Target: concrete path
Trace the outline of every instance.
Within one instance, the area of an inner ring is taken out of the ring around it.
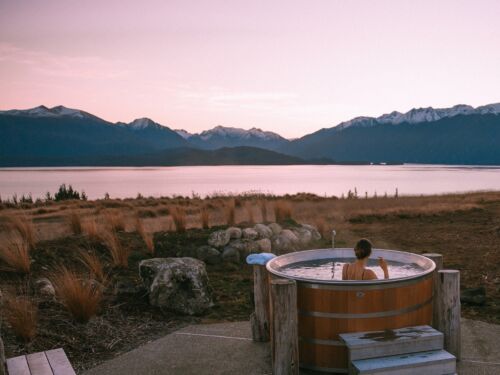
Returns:
[[[271,363],[269,345],[252,343],[249,322],[214,324],[189,326],[120,356],[84,373],[86,375],[200,375],[204,374],[217,375],[271,375]],[[500,326],[469,320],[462,320],[462,360],[458,366],[458,374],[463,375],[500,375]]]

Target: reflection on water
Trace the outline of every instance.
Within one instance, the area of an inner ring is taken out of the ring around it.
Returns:
[[[40,168],[0,169],[0,195],[4,198],[10,197],[15,193],[19,195],[31,193],[34,198],[44,196],[47,191],[55,192],[61,183],[72,184],[77,190],[84,190],[91,199],[102,198],[106,192],[113,198],[135,197],[139,192],[144,196],[165,196],[178,195],[189,196],[194,193],[202,196],[218,192],[225,193],[239,193],[253,191],[280,195],[305,192],[328,196],[345,194],[355,188],[361,197],[386,194],[393,195],[398,188],[398,194],[415,195],[500,189],[500,168],[494,167],[406,165],[394,166],[336,166],[302,165],[298,166],[232,166],[133,168]]]
[[[328,259],[312,260],[294,263],[284,266],[278,270],[290,276],[318,280],[342,280],[342,271],[344,264],[354,262],[354,258],[326,258]],[[424,269],[415,264],[407,264],[391,261],[387,261],[389,268],[389,274],[390,278],[399,278],[412,276],[422,272]],[[382,270],[378,265],[378,259],[369,259],[367,268],[373,270],[379,279],[383,279],[384,275]]]

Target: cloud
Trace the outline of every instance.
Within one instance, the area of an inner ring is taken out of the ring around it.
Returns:
[[[9,43],[0,42],[0,64],[7,63],[11,63],[24,66],[36,73],[53,77],[95,79],[109,79],[122,78],[130,72],[125,68],[123,61],[106,59],[98,56],[70,56],[32,50],[19,47]]]

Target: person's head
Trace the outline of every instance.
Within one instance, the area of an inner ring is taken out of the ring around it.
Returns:
[[[362,259],[366,258],[370,256],[372,251],[372,246],[371,242],[367,239],[360,239],[356,244],[354,251],[357,259]]]

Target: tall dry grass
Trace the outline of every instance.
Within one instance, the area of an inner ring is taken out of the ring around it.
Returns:
[[[103,265],[96,253],[92,251],[81,250],[79,254],[79,259],[82,263],[87,269],[91,277],[92,278],[100,283],[104,286],[108,284],[108,277],[104,270]]]
[[[172,209],[170,213],[174,224],[175,226],[175,231],[181,233],[186,231],[186,226],[187,218],[186,211],[181,207],[177,206]]]
[[[80,215],[74,210],[71,210],[68,216],[68,219],[71,230],[74,235],[78,235],[82,234],[82,223]]]
[[[103,295],[103,287],[91,279],[85,276],[67,268],[65,266],[61,266],[54,271],[50,277],[55,289],[57,297],[76,321],[82,323],[86,323],[91,318],[97,314]]]
[[[81,225],[82,229],[82,233],[84,233],[89,239],[90,240],[95,242],[100,241],[100,229],[98,225],[97,220],[94,218],[90,218],[85,221],[83,221]]]
[[[3,315],[5,320],[17,336],[28,342],[32,341],[37,332],[38,314],[38,308],[35,302],[29,296],[14,296],[6,295],[4,298]]]
[[[226,224],[230,226],[235,225],[236,223],[235,217],[236,203],[234,198],[230,198],[226,203],[224,208],[225,218]]]
[[[125,231],[125,223],[124,216],[116,212],[109,212],[105,214],[105,218],[106,222],[115,232],[124,231]]]
[[[136,230],[137,232],[140,236],[145,244],[148,251],[151,255],[154,255],[155,251],[153,234],[146,231],[142,221],[138,216],[136,219]]]
[[[266,200],[262,199],[258,201],[259,210],[260,208],[261,218],[262,222],[266,222],[268,219],[267,220],[268,214],[267,205]]]
[[[34,249],[36,245],[37,240],[34,226],[32,220],[28,218],[24,215],[18,216],[12,216],[10,219],[10,223],[12,228],[19,233],[19,234],[26,242],[30,248],[30,249]]]
[[[247,216],[247,220],[249,224],[254,224],[255,222],[254,212],[253,209],[254,205],[253,202],[249,201],[247,201],[244,206]]]
[[[283,200],[279,200],[274,203],[274,214],[276,222],[281,222],[293,218],[292,207],[291,203],[287,201]]]
[[[3,244],[0,245],[0,258],[5,265],[3,268],[5,271],[16,272],[26,274],[30,272],[31,265],[30,252],[30,248],[25,238],[11,233],[6,239]]]
[[[101,237],[105,245],[108,249],[110,253],[112,260],[113,266],[120,268],[128,268],[128,258],[130,254],[130,250],[122,245],[115,231],[108,229],[101,234]]]
[[[204,205],[203,205],[200,210],[200,217],[201,227],[204,229],[209,229],[210,227],[210,215],[208,207],[207,207]]]

